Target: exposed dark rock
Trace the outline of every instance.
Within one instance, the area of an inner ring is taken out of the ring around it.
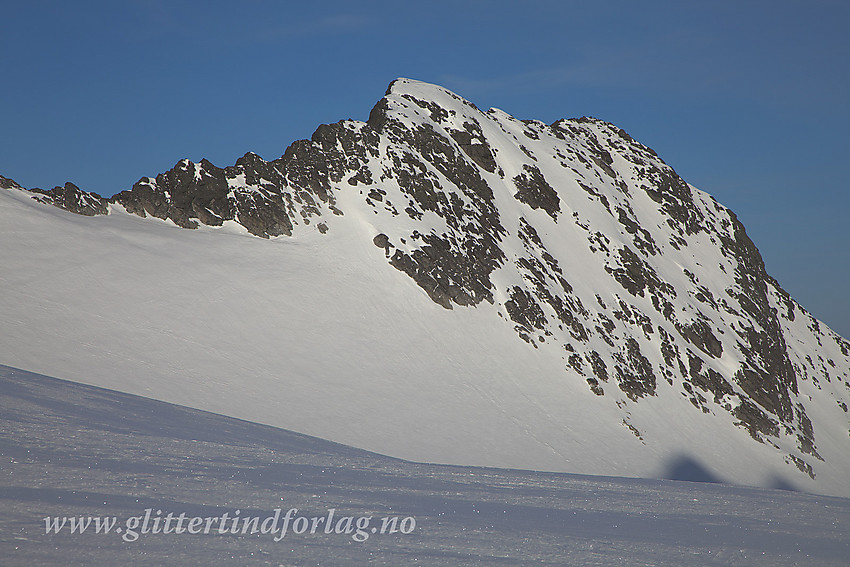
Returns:
[[[779,436],[779,426],[777,421],[771,418],[762,410],[753,403],[747,399],[741,399],[739,404],[733,411],[733,415],[740,420],[738,424],[745,428],[756,441],[764,442],[762,435]]]
[[[422,245],[409,253],[398,251],[394,254],[391,263],[412,277],[439,304],[447,307],[447,300],[460,305],[474,305],[482,300],[493,301],[490,274],[505,257],[498,244],[505,232],[501,225],[491,189],[481,177],[476,168],[459,155],[451,143],[429,126],[409,129],[389,119],[383,124],[388,137],[416,151],[416,155],[409,151],[394,155],[395,175],[401,189],[411,200],[406,210],[412,218],[417,218],[420,211],[430,211],[443,218],[452,231],[449,235],[426,235],[421,238]],[[454,187],[450,190],[441,186],[434,171],[451,180]]]
[[[113,202],[123,205],[129,212],[144,216],[149,215],[162,219],[167,219],[184,228],[198,228],[199,222],[217,227],[225,220],[235,219],[235,208],[233,200],[228,197],[228,185],[223,170],[204,160],[197,164],[184,159],[166,173],[159,174],[153,182],[148,179],[142,179],[134,185],[133,189],[119,193],[112,198]]]
[[[688,351],[689,373],[691,379],[691,383],[705,392],[709,392],[713,394],[715,403],[719,404],[723,401],[724,397],[733,395],[734,391],[731,385],[716,371],[710,367],[704,367],[705,362],[699,357]]]
[[[495,173],[497,166],[491,150],[481,130],[480,126],[476,123],[466,122],[464,125],[465,130],[458,130],[451,133],[452,138],[456,141],[465,154],[469,156],[473,161],[488,172]]]
[[[388,111],[389,105],[386,99],[381,99],[373,108],[370,113],[367,123],[373,130],[379,133],[381,132],[388,119]]]
[[[0,188],[11,189],[23,189],[23,187],[13,180],[0,175]]]
[[[622,287],[632,295],[643,297],[647,290],[653,295],[659,294],[675,297],[676,293],[672,285],[661,280],[653,268],[636,254],[627,246],[618,250],[619,261],[622,267],[612,268],[606,265],[606,269]]]
[[[688,235],[695,234],[703,230],[704,216],[694,202],[692,193],[686,182],[671,168],[664,163],[660,166],[650,165],[642,171],[644,178],[650,183],[642,185],[647,194],[655,201],[661,205],[661,210],[669,216],[669,224],[675,230]]]
[[[591,389],[593,393],[599,396],[604,396],[604,390],[599,384],[598,380],[592,377],[588,377],[586,380]]]
[[[689,324],[679,324],[677,327],[680,333],[687,341],[696,346],[705,353],[715,358],[721,357],[723,351],[721,342],[715,337],[707,321],[699,319]]]
[[[543,329],[547,321],[545,315],[540,307],[529,292],[519,287],[513,287],[510,292],[510,299],[504,304],[511,319],[529,332],[535,329]]]
[[[83,191],[71,182],[66,182],[62,188],[58,186],[48,191],[37,188],[32,189],[31,191],[42,196],[39,200],[74,213],[87,216],[104,215],[108,213],[107,200],[96,193]],[[2,178],[8,184],[7,188],[21,188],[13,181]]]
[[[789,458],[800,471],[806,474],[811,478],[814,479],[816,476],[813,469],[811,465],[807,463],[795,455],[789,455]]]
[[[607,382],[609,378],[608,376],[607,367],[603,359],[597,351],[590,351],[587,355],[588,360],[590,363],[596,377],[603,382]]]
[[[547,182],[543,175],[538,168],[532,165],[526,164],[523,167],[525,171],[512,179],[519,192],[514,195],[516,199],[527,204],[534,209],[544,209],[552,218],[557,220],[557,214],[560,210],[560,200],[556,192]]]
[[[389,243],[389,237],[385,234],[382,233],[375,236],[372,242],[377,246],[381,248],[388,248],[390,244]]]
[[[791,395],[797,393],[796,375],[787,353],[787,348],[776,311],[770,304],[767,287],[768,281],[778,288],[778,284],[767,274],[760,254],[736,216],[730,210],[729,214],[733,231],[732,239],[721,234],[722,250],[736,260],[738,264],[735,273],[736,282],[742,291],[728,290],[729,295],[738,302],[742,311],[747,314],[750,324],[739,334],[744,341],[742,350],[746,356],[743,367],[736,376],[738,383],[758,403],[785,421],[791,421],[793,417]]]
[[[409,94],[404,94],[402,97],[429,111],[430,113],[430,119],[434,122],[440,124],[449,118],[449,112],[445,109],[435,102],[422,100],[415,97]]]
[[[799,432],[798,435],[799,447],[802,452],[813,456],[822,461],[823,459],[816,449],[814,441],[814,429],[811,421],[805,413],[805,409],[801,404],[797,404]]]
[[[387,257],[391,256],[390,255],[390,249],[392,246],[387,235],[382,233],[374,236],[373,243],[378,247],[384,249]]]
[[[479,282],[474,276],[457,271],[463,269],[447,251],[449,247],[444,240],[434,237],[429,237],[430,244],[409,254],[396,249],[390,261],[391,265],[408,274],[435,302],[448,309],[452,309],[452,303],[463,306],[473,305],[485,297],[492,301],[491,290],[484,288],[476,289],[480,296],[471,296],[466,290],[466,286],[477,287]]]
[[[638,342],[634,338],[628,337],[625,344],[625,364],[619,364],[615,367],[620,388],[631,400],[636,401],[643,396],[655,394],[656,380],[651,364],[641,352]]]

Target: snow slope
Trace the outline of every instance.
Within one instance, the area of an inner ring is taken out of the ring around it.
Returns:
[[[691,459],[722,481],[759,486],[792,486],[824,494],[850,495],[850,419],[850,350],[846,342],[813,319],[770,278],[736,218],[709,196],[689,186],[649,150],[612,125],[591,118],[543,124],[516,120],[500,110],[483,111],[440,87],[403,79],[394,82],[366,123],[349,121],[319,128],[311,141],[297,141],[274,163],[249,154],[230,168],[180,161],[172,171],[141,181],[109,202],[70,187],[32,194],[12,186],[0,192],[0,362],[11,366],[281,427],[377,452],[418,461],[651,478],[664,477],[681,459]]]
[[[115,392],[54,379],[0,366],[0,529],[0,560],[5,566],[136,565],[398,565],[414,563],[435,566],[605,565],[610,566],[831,566],[844,564],[850,552],[846,535],[850,514],[850,499],[715,484],[601,477],[409,463],[281,430]],[[356,542],[347,534],[288,534],[276,543],[277,534],[139,534],[137,541],[123,542],[123,533],[95,534],[92,526],[83,534],[45,533],[44,517],[112,517],[122,529],[127,519],[153,513],[206,517],[270,517],[275,508],[296,508],[302,517],[321,516],[334,508],[337,518],[371,516],[374,527],[382,517],[415,518],[415,529],[409,534],[370,534],[366,541]]]

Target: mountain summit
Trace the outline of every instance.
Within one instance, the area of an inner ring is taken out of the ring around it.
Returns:
[[[779,484],[850,496],[850,344],[812,317],[767,274],[761,256],[734,213],[683,180],[651,150],[614,125],[593,118],[563,119],[549,125],[478,107],[439,86],[398,78],[363,122],[348,120],[318,127],[311,140],[298,140],[273,162],[249,153],[227,168],[186,160],[107,199],[73,186],[28,192],[0,177],[3,250],[0,259],[13,276],[4,280],[4,327],[11,329],[0,342],[5,364],[268,423],[408,459],[625,476],[664,476],[684,458],[723,480],[767,486]],[[75,217],[39,205],[27,197],[93,218]]]

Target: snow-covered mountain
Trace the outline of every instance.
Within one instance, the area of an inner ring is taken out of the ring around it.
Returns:
[[[758,251],[733,213],[683,180],[652,151],[615,126],[590,117],[545,123],[518,120],[495,108],[485,112],[441,87],[401,78],[392,83],[365,123],[351,120],[318,127],[311,140],[295,141],[280,159],[267,162],[251,152],[227,168],[182,160],[172,169],[107,199],[74,187],[27,191],[0,177],[0,304],[0,363],[287,428],[409,460],[656,478],[685,456],[725,481],[766,486],[781,484],[829,494],[850,495],[850,344],[802,309],[767,273]]]

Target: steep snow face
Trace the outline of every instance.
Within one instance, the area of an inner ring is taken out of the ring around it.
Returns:
[[[590,118],[544,123],[518,120],[495,108],[485,112],[441,87],[399,78],[365,122],[347,121],[320,126],[311,139],[296,142],[274,162],[249,153],[229,168],[187,161],[108,200],[66,186],[34,197],[73,211],[69,203],[110,212],[105,218],[81,219],[28,202],[20,188],[4,192],[2,265],[14,267],[15,276],[4,278],[4,327],[19,329],[0,339],[3,363],[269,423],[398,456],[420,460],[632,476],[658,476],[680,455],[694,456],[723,479],[750,484],[781,482],[828,493],[850,494],[846,471],[850,469],[850,344],[807,314],[766,272],[758,251],[733,213],[684,181],[651,150],[611,124]],[[126,213],[155,217],[198,232],[175,231]]]

